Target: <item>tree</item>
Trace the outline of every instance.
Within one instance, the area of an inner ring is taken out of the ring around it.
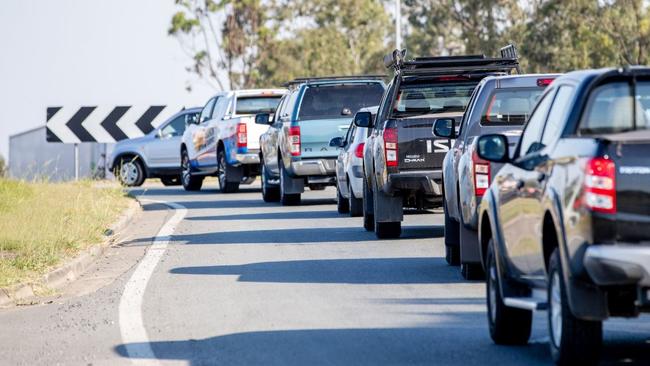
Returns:
[[[6,177],[8,173],[8,168],[5,160],[3,156],[1,154],[0,156],[0,178]]]

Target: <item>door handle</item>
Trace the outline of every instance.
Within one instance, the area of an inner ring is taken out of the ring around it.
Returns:
[[[517,189],[520,190],[524,187],[524,181],[521,179],[517,181],[516,186]]]

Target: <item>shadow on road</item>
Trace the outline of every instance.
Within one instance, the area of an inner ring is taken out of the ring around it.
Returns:
[[[281,212],[259,213],[245,214],[225,215],[209,216],[187,217],[186,220],[195,221],[207,221],[216,220],[220,221],[227,220],[262,220],[301,219],[342,218],[347,217],[339,214],[335,210],[329,210],[325,211],[301,211]]]
[[[180,242],[190,245],[203,245],[226,244],[235,245],[258,244],[297,244],[339,242],[351,242],[372,241],[376,240],[374,233],[365,231],[361,228],[351,227],[343,228],[302,228],[267,230],[257,230],[222,232],[172,235],[171,242]],[[444,226],[415,226],[413,227],[404,227],[402,236],[400,240],[443,237],[444,233]],[[137,244],[150,243],[155,238],[147,237],[124,242],[125,246]]]
[[[380,258],[358,259],[331,259],[264,262],[241,265],[223,265],[173,268],[169,272],[173,274],[194,275],[238,275],[237,280],[242,282],[297,283],[377,284],[421,284],[444,283],[464,283],[456,268],[447,266],[442,258],[416,258]]]
[[[411,364],[434,365],[497,365],[501,366],[518,365],[546,365],[550,362],[546,346],[538,344],[519,347],[507,347],[508,354],[504,357],[505,348],[493,345],[484,334],[473,329],[456,329],[452,322],[439,327],[364,329],[325,329],[262,331],[233,334],[198,340],[181,340],[153,342],[149,344],[158,359],[190,361],[190,365],[218,364],[229,365],[393,365]],[[121,356],[128,357],[128,347],[138,348],[144,345],[136,343],[116,346],[115,351]]]

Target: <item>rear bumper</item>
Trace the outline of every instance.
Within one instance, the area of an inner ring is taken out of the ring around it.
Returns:
[[[584,258],[584,265],[589,275],[596,284],[602,286],[629,285],[636,285],[642,287],[647,287],[646,291],[650,290],[650,246],[645,246],[629,244],[618,244],[616,245],[592,245],[587,248]],[[650,296],[650,292],[646,295]]]
[[[289,174],[293,176],[336,176],[336,158],[315,158],[313,159],[304,159],[296,161],[292,161],[289,170]]]
[[[434,171],[412,171],[388,174],[387,193],[391,194],[399,190],[404,190],[419,191],[427,195],[438,196],[442,196],[442,172],[438,170]]]

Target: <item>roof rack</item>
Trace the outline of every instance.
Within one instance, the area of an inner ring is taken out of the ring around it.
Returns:
[[[368,75],[361,75],[339,76],[334,76],[312,77],[300,77],[290,81],[286,82],[283,86],[288,87],[294,86],[300,84],[313,82],[320,81],[326,81],[333,80],[331,81],[344,80],[354,80],[375,79],[379,80],[388,77],[386,75],[374,74]]]
[[[406,60],[406,50],[395,50],[390,54],[384,57],[384,63],[387,68],[393,68],[397,74],[403,76],[431,74],[469,73],[490,72],[499,72],[510,73],[513,69],[520,73],[518,57],[516,49],[514,45],[509,45],[500,49],[501,58],[489,58],[484,55],[449,56],[435,57],[419,57],[412,60]]]

